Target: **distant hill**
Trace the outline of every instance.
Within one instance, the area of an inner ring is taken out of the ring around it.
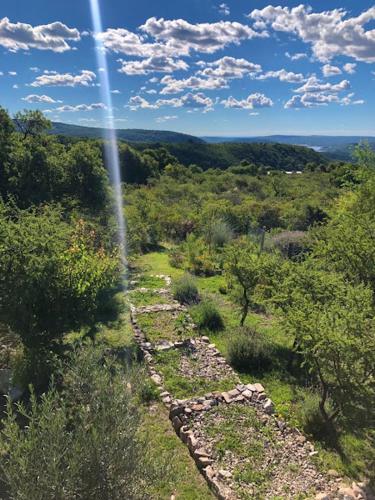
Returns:
[[[125,141],[137,143],[191,143],[198,144],[206,142],[203,139],[186,134],[176,132],[168,131],[133,129],[118,129],[117,134],[118,138]],[[74,137],[97,138],[102,138],[102,129],[93,127],[87,127],[62,123],[57,122],[53,122],[52,134]]]
[[[349,160],[351,156],[354,147],[363,141],[368,142],[375,150],[375,137],[371,136],[336,136],[314,135],[309,136],[289,135],[272,135],[268,136],[240,137],[221,137],[215,136],[202,138],[209,143],[225,143],[229,142],[256,143],[260,142],[269,143],[279,143],[306,146],[323,153],[331,158],[335,158]]]
[[[210,144],[206,143],[193,145],[186,143],[182,144],[165,144],[166,149],[179,160],[181,164],[187,165],[195,164],[204,169],[213,168],[219,168],[224,169],[234,165],[238,165],[242,160],[246,160],[257,165],[268,167],[272,169],[289,171],[303,170],[307,163],[325,163],[327,160],[324,156],[310,148],[286,144],[264,143],[230,143]],[[135,145],[139,149],[145,149],[148,145]]]
[[[204,169],[215,168],[224,169],[234,165],[238,165],[242,160],[246,160],[257,165],[279,170],[302,170],[308,162],[323,163],[327,160],[324,156],[310,148],[286,143],[280,144],[275,143],[276,137],[284,136],[274,136],[274,140],[258,142],[252,140],[237,142],[234,139],[224,143],[220,142],[211,144],[207,143],[201,138],[176,132],[135,129],[119,129],[116,134],[120,140],[127,142],[140,151],[149,148],[164,147],[184,165],[196,164]],[[101,128],[87,127],[54,122],[51,133],[62,136],[76,138],[80,137],[93,139],[103,137]]]

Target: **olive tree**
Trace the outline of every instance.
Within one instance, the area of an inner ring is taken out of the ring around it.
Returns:
[[[234,287],[236,294],[236,298],[242,309],[240,323],[243,326],[251,306],[254,301],[254,294],[257,287],[265,286],[273,274],[277,271],[279,260],[276,255],[265,253],[260,253],[258,247],[247,238],[240,238],[226,248],[224,266],[229,286]]]
[[[283,291],[283,300],[278,298],[286,330],[295,337],[295,349],[302,357],[304,364],[318,383],[320,398],[319,408],[322,416],[327,424],[332,423],[339,414],[352,415],[354,411],[363,410],[369,418],[370,402],[375,397],[375,325],[373,317],[372,291],[363,285],[349,285],[339,275],[315,269],[312,263],[308,263],[295,268],[280,287]]]
[[[108,499],[118,500],[126,498],[137,500],[152,498],[151,489],[163,471],[163,480],[167,479],[161,456],[152,463],[145,433],[141,431],[142,418],[139,408],[139,393],[144,375],[140,370],[127,369],[105,356],[103,350],[96,347],[85,347],[75,353],[60,373],[60,388],[54,386],[38,400],[32,393],[30,406],[18,405],[17,412],[9,405],[0,434],[0,474],[10,498],[22,500],[57,499],[71,500],[82,498],[97,500]],[[23,426],[16,414],[22,415]]]

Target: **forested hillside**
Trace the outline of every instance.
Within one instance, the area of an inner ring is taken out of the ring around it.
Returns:
[[[103,498],[210,499],[212,494],[201,474],[237,496],[263,498],[322,498],[326,491],[333,499],[352,486],[364,496],[375,480],[374,415],[375,379],[375,250],[375,155],[369,148],[358,148],[352,162],[325,162],[318,153],[298,146],[254,144],[134,146],[119,142],[128,263],[127,279],[124,283],[113,212],[113,194],[105,168],[103,140],[61,137],[49,133],[51,124],[39,111],[20,112],[13,119],[0,108],[0,287],[1,393],[10,392],[9,402],[0,397],[0,497],[7,499]],[[283,172],[302,169],[303,173],[287,175]]]
[[[191,146],[190,144],[174,144],[166,145],[167,149],[177,158],[179,162],[185,165],[196,164],[205,170],[209,168],[227,168],[237,164],[244,160],[259,166],[263,166],[270,169],[281,170],[288,170],[292,171],[303,170],[308,163],[326,163],[326,158],[313,150],[306,147],[281,144],[257,143],[252,144],[240,143],[224,143],[220,144],[203,144]]]
[[[117,133],[118,138],[139,150],[165,148],[182,164],[188,166],[194,164],[205,170],[209,168],[226,168],[238,164],[243,160],[271,169],[280,170],[303,170],[307,163],[327,163],[326,157],[307,147],[264,142],[251,143],[231,142],[216,144],[208,144],[198,138],[184,134],[172,132],[145,130],[119,129]],[[50,133],[70,138],[70,137],[76,140],[80,138],[100,139],[103,131],[90,127],[84,127],[59,123],[54,123]]]
[[[205,143],[202,139],[186,134],[176,132],[155,130],[131,129],[118,129],[116,133],[119,139],[129,142],[154,143],[195,143],[193,144]],[[75,125],[56,122],[53,122],[50,133],[58,135],[63,135],[72,137],[76,137],[98,139],[102,137],[103,131],[98,128]]]

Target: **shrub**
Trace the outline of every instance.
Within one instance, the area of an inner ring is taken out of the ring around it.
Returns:
[[[304,431],[310,435],[317,439],[325,439],[329,438],[327,431],[327,426],[321,414],[319,406],[320,399],[319,394],[311,390],[303,394],[303,404],[299,406],[297,415]],[[332,411],[332,408],[328,409]]]
[[[146,376],[141,384],[139,388],[139,393],[138,391],[140,401],[143,403],[149,403],[153,401],[157,401],[160,399],[159,394],[158,388],[155,383]]]
[[[135,395],[139,381],[139,375],[104,357],[102,349],[86,348],[73,356],[71,367],[62,372],[63,383],[61,392],[52,387],[39,401],[32,393],[30,406],[17,405],[25,426],[21,427],[10,404],[0,436],[0,474],[8,491],[9,497],[21,500],[31,499],[62,498],[69,500],[80,498],[100,499],[107,498],[118,500],[125,498],[140,499],[150,498],[150,487],[156,476],[154,466],[151,466],[147,447],[140,437],[141,420]]]
[[[29,384],[32,384],[37,391],[43,391],[47,389],[51,376],[58,371],[59,365],[58,356],[56,352],[53,352],[47,349],[24,348],[23,350],[18,352],[13,361],[13,383],[19,387],[25,390],[28,388]]]
[[[231,365],[241,371],[253,371],[258,372],[265,371],[269,368],[271,361],[271,347],[269,343],[262,334],[254,329],[243,327],[237,330],[229,340],[228,345],[228,359]]]
[[[183,266],[184,260],[184,256],[182,252],[178,249],[174,248],[176,249],[171,249],[169,252],[169,263],[172,267],[177,268],[182,268]]]
[[[185,275],[174,283],[173,290],[173,295],[175,299],[181,303],[186,304],[193,304],[199,302],[199,295],[197,287],[194,280],[189,274],[185,274]]]
[[[208,243],[213,245],[215,247],[222,247],[233,239],[233,232],[228,224],[224,221],[219,220],[214,223],[211,228],[210,234],[208,236]]]
[[[218,331],[224,329],[224,323],[222,317],[220,313],[216,307],[212,302],[204,301],[195,307],[192,313],[193,319],[198,326],[203,329],[207,329],[213,331]]]

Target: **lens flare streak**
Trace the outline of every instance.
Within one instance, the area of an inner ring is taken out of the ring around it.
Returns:
[[[126,246],[126,236],[125,221],[123,209],[123,197],[121,185],[121,179],[119,155],[117,140],[117,136],[114,122],[112,100],[107,58],[105,48],[100,39],[95,35],[103,31],[102,21],[99,0],[90,0],[91,13],[94,32],[96,55],[102,101],[105,106],[103,113],[104,124],[103,131],[105,150],[105,158],[109,173],[114,195],[115,207],[115,211],[117,222],[117,232],[123,267],[124,277],[127,269]]]

